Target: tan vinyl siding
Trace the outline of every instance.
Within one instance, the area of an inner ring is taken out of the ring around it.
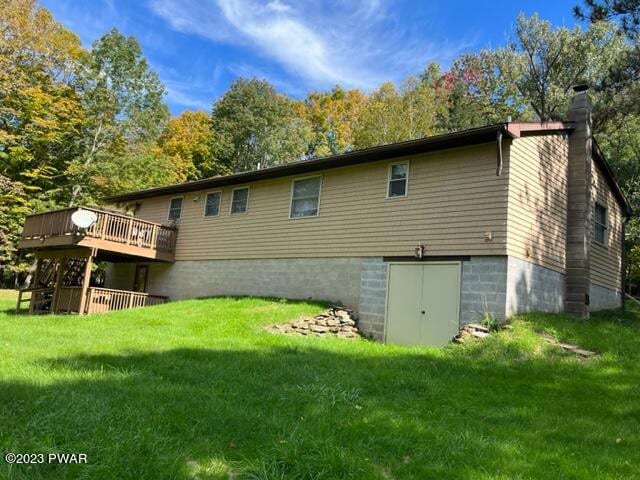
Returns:
[[[362,256],[411,256],[418,243],[426,244],[427,255],[504,255],[506,251],[507,192],[509,162],[506,154],[504,175],[496,176],[496,155],[495,144],[477,146],[409,157],[408,197],[386,198],[388,169],[392,160],[322,171],[322,187],[318,217],[289,219],[289,208],[293,176],[250,183],[248,213],[239,215],[229,215],[232,186],[223,188],[219,217],[203,217],[205,192],[186,193],[179,229],[175,260]],[[166,222],[170,196],[143,200],[136,216],[153,221]],[[485,240],[485,232],[492,232],[493,241]]]
[[[555,134],[524,137],[513,140],[510,150],[510,159],[511,163],[509,185],[508,233],[507,254],[561,272],[565,271],[567,199],[568,140],[566,135]]]
[[[592,283],[615,290],[621,290],[621,261],[622,211],[601,171],[593,161],[592,166],[592,186],[591,231],[590,274]],[[594,211],[596,201],[607,208],[608,221],[607,244],[603,246],[594,240]]]

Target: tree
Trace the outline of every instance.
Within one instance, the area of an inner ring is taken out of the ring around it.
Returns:
[[[3,15],[0,21],[0,146],[0,173],[14,181],[26,181],[41,188],[50,187],[49,178],[59,172],[61,161],[77,152],[73,140],[84,117],[74,90],[69,84],[69,80],[73,75],[72,64],[81,54],[78,38],[55,21],[48,11],[39,7],[31,0],[2,0]]]
[[[309,126],[296,110],[295,103],[290,99],[277,93],[267,81],[254,79],[237,79],[222,97],[214,103],[212,115],[212,127],[214,142],[214,154],[218,165],[235,172],[267,167],[301,159],[305,154],[310,133]]]
[[[609,69],[609,75],[603,79],[600,89],[607,92],[605,103],[609,106],[610,116],[632,114],[640,114],[640,0],[585,0],[584,3],[588,10],[586,13],[579,5],[573,9],[577,17],[595,24],[610,20],[617,21],[620,27],[620,33],[626,35],[629,46],[626,51],[619,55]]]
[[[446,115],[447,106],[442,96],[442,91],[435,80],[437,66],[430,65],[431,71],[420,76],[411,76],[405,79],[400,89],[390,82],[385,83],[369,95],[355,126],[355,144],[357,148],[365,148],[378,145],[421,138],[444,131],[442,120]]]
[[[398,122],[402,113],[402,97],[392,82],[387,82],[369,95],[365,106],[357,121],[355,135],[355,146],[359,149],[401,141],[403,137],[402,127]]]
[[[185,111],[179,116],[171,119],[158,142],[158,147],[161,153],[170,160],[173,178],[174,182],[199,179],[224,173],[224,170],[217,165],[213,156],[213,142],[210,115],[202,111]]]
[[[586,12],[578,5],[574,7],[574,13],[578,19],[588,20],[592,23],[596,23],[607,20],[620,19],[623,31],[631,38],[636,37],[640,28],[640,0],[584,0],[584,3],[587,8]]]
[[[522,58],[506,50],[491,51],[486,49],[474,54],[464,54],[455,60],[450,71],[442,79],[448,91],[448,118],[446,124],[446,131],[461,130],[488,124],[503,122],[510,118],[524,120],[531,119],[531,109],[523,99],[514,81],[522,71]]]
[[[572,87],[579,83],[586,83],[594,87],[594,121],[596,128],[608,119],[611,113],[608,107],[607,97],[600,88],[616,59],[627,51],[628,45],[616,32],[615,24],[609,23],[599,23],[590,26],[586,31],[577,26],[571,29],[564,27],[554,29],[548,21],[542,20],[536,15],[529,17],[520,14],[517,20],[515,32],[516,38],[508,47],[497,52],[519,68],[511,70],[508,79],[516,85],[523,100],[528,103],[540,120],[554,120],[566,118],[566,111],[572,92]]]
[[[439,100],[438,93],[433,84],[425,80],[418,76],[409,76],[404,82],[401,89],[402,103],[401,109],[405,117],[405,122],[398,122],[400,126],[404,124],[402,136],[404,140],[410,140],[440,133],[441,127],[437,124],[447,106]]]
[[[366,95],[358,89],[346,90],[336,85],[330,92],[312,92],[308,94],[304,102],[303,114],[310,126],[312,132],[308,149],[308,156],[322,156],[341,153],[353,149],[354,145],[354,126],[366,101]]]
[[[40,208],[56,206],[61,190],[59,184],[67,161],[79,153],[76,138],[84,117],[79,99],[72,84],[75,64],[82,54],[79,38],[56,22],[47,10],[38,6],[34,0],[0,0],[0,133],[0,281],[8,274],[24,269],[26,264],[18,264],[16,257],[16,246],[25,215]]]
[[[93,181],[102,177],[102,170],[117,169],[119,163],[126,163],[125,156],[139,153],[142,145],[151,148],[162,132],[169,118],[168,109],[163,102],[164,88],[156,73],[150,69],[135,37],[125,37],[114,28],[95,42],[89,55],[85,55],[80,65],[78,85],[86,118],[82,130],[81,141],[83,154],[69,164],[66,172],[73,185],[70,197],[70,205],[80,201],[89,202],[94,201],[97,195],[117,192],[117,187]]]

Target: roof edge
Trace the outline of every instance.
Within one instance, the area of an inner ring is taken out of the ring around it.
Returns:
[[[621,206],[623,207],[624,213],[627,218],[631,217],[633,214],[633,210],[630,204],[618,182],[616,176],[606,158],[600,148],[595,138],[592,138],[592,154],[596,163],[602,170],[606,180]]]

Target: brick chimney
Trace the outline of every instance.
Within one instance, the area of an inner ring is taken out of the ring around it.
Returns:
[[[570,102],[569,119],[575,126],[569,137],[568,192],[565,296],[565,312],[584,318],[589,318],[590,264],[589,256],[591,233],[591,175],[592,153],[592,105],[587,85],[579,85],[573,88],[575,93]]]

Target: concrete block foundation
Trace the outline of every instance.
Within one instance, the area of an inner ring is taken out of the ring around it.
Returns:
[[[244,295],[327,301],[345,306],[359,312],[361,331],[379,340],[384,340],[384,333],[387,293],[388,264],[380,257],[352,257],[348,258],[310,258],[242,260],[178,261],[172,264],[150,264],[147,291],[152,294],[165,295],[173,299],[228,295]],[[560,312],[564,310],[564,274],[513,257],[501,256],[474,256],[462,261],[460,324],[479,322],[487,311],[502,320],[514,314],[529,311]],[[107,273],[107,288],[132,289],[134,264],[113,264]],[[591,289],[592,310],[620,307],[620,293],[592,284]]]
[[[590,285],[590,310],[593,311],[616,309],[621,308],[622,304],[622,295],[621,291],[614,290],[592,283]]]

